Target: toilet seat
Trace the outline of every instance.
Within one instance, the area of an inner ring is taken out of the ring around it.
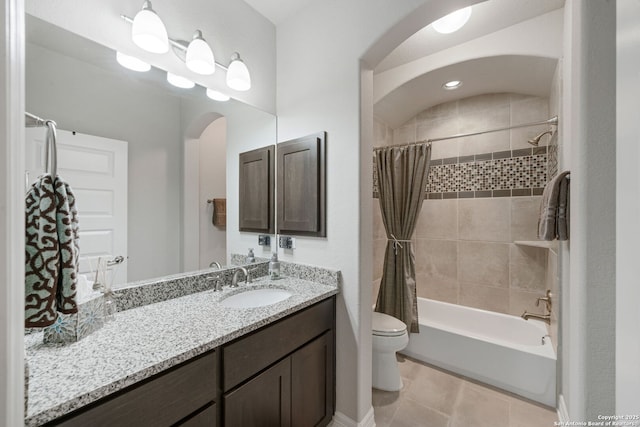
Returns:
[[[373,312],[372,321],[372,334],[376,336],[396,337],[406,334],[406,327],[405,323],[396,318],[386,314],[377,312]]]

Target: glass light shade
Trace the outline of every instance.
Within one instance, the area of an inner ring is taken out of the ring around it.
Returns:
[[[189,89],[194,87],[195,83],[192,81],[188,79],[170,72],[167,72],[167,81],[174,86],[185,89]]]
[[[139,72],[145,72],[151,70],[151,65],[135,57],[123,54],[120,52],[116,52],[116,59],[119,64],[128,69]]]
[[[224,102],[229,100],[230,98],[229,96],[222,93],[218,91],[210,89],[207,89],[206,92],[207,97],[214,100]]]
[[[212,75],[215,71],[215,62],[213,53],[210,47],[202,37],[202,33],[198,30],[189,44],[187,49],[185,61],[187,68],[198,74],[205,75]]]
[[[227,71],[226,82],[229,87],[235,90],[242,91],[248,91],[251,87],[251,81],[249,71],[237,52],[232,56],[232,60]]]
[[[169,49],[168,35],[165,27],[162,21],[159,17],[153,10],[149,1],[144,2],[143,9],[139,11],[133,19],[132,30],[132,39],[135,44],[144,50],[154,53],[166,53]]]
[[[470,18],[472,8],[471,6],[458,10],[443,17],[433,22],[432,25],[435,30],[440,33],[445,34],[453,33],[463,27]]]

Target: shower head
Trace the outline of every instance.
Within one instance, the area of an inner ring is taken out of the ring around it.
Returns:
[[[545,135],[548,134],[552,135],[556,131],[553,129],[549,129],[532,138],[527,141],[530,144],[537,147],[539,144],[540,139]]]

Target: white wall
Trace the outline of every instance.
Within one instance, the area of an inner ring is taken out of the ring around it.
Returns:
[[[445,13],[472,3],[471,1],[405,0],[390,2],[382,0],[356,0],[350,1],[329,0],[314,3],[277,27],[278,71],[277,89],[278,139],[283,141],[320,131],[327,131],[327,238],[298,238],[294,253],[281,255],[286,260],[324,266],[341,270],[343,279],[337,314],[337,420],[370,421],[371,412],[371,248],[367,244],[371,238],[371,182],[372,116],[373,82],[371,69],[396,46],[411,34]],[[360,63],[359,58],[365,58],[367,63]]]
[[[637,26],[640,21],[640,2],[627,0],[617,2],[617,58],[616,155],[617,159],[616,206],[616,277],[616,414],[640,414],[640,400],[637,395],[640,388],[640,337],[638,330],[640,323],[640,311],[638,307],[640,292],[638,272],[637,243],[640,239],[640,167],[640,150],[638,144],[638,135],[640,135],[640,123],[637,119],[640,108],[640,97],[638,91],[640,79],[640,33]]]
[[[4,31],[0,32],[0,58],[4,58],[0,67],[0,180],[2,184],[0,194],[0,426],[12,427],[22,425],[24,417],[23,406],[24,375],[23,370],[24,346],[23,342],[24,332],[24,277],[24,204],[24,116],[24,18],[22,2],[15,0],[6,0],[0,7],[0,20],[3,24]]]
[[[563,295],[562,333],[563,341],[562,394],[571,420],[578,421],[597,420],[597,415],[615,413],[615,252],[616,248],[615,229],[615,158],[615,2],[568,0],[565,6],[565,33],[563,73],[564,89],[561,121],[563,146],[562,169],[571,169],[571,240],[562,247]]]
[[[25,5],[28,13],[115,50],[138,57],[159,68],[183,75],[203,86],[219,90],[245,102],[271,112],[275,112],[275,26],[243,1],[212,0],[196,2],[179,2],[168,0],[153,0],[153,7],[163,21],[171,38],[175,39],[190,40],[196,28],[202,30],[204,37],[210,45],[218,62],[228,66],[232,54],[236,51],[240,53],[251,74],[253,88],[245,93],[229,89],[224,82],[226,74],[221,68],[211,76],[201,76],[189,71],[171,50],[165,54],[154,54],[146,52],[136,46],[130,39],[131,26],[120,18],[121,13],[133,18],[142,5],[143,1],[111,0],[107,2],[100,0],[69,0],[63,1],[31,0]]]
[[[199,140],[199,174],[200,178],[199,187],[200,196],[198,201],[200,214],[199,251],[199,268],[208,268],[211,262],[217,261],[224,265],[226,258],[226,227],[214,226],[212,222],[213,204],[208,204],[207,200],[215,198],[226,198],[226,118],[221,118],[210,124],[205,130]]]

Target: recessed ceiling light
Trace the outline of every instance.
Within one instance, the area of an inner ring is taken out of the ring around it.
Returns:
[[[447,34],[452,33],[458,30],[464,26],[468,20],[471,14],[471,6],[470,6],[451,13],[437,20],[432,23],[433,28],[438,32],[443,34]]]
[[[224,102],[229,100],[230,98],[229,96],[222,93],[218,91],[210,89],[206,89],[206,95],[211,99],[218,101]]]
[[[442,85],[442,88],[446,90],[454,90],[460,88],[462,85],[462,81],[457,80],[454,80],[447,82]]]
[[[195,85],[196,84],[192,81],[181,76],[174,74],[170,72],[167,72],[167,81],[174,86],[185,89],[189,89],[194,87]]]
[[[151,65],[135,57],[123,54],[120,52],[116,52],[116,59],[119,64],[124,67],[131,70],[139,72],[145,72],[151,70]]]

